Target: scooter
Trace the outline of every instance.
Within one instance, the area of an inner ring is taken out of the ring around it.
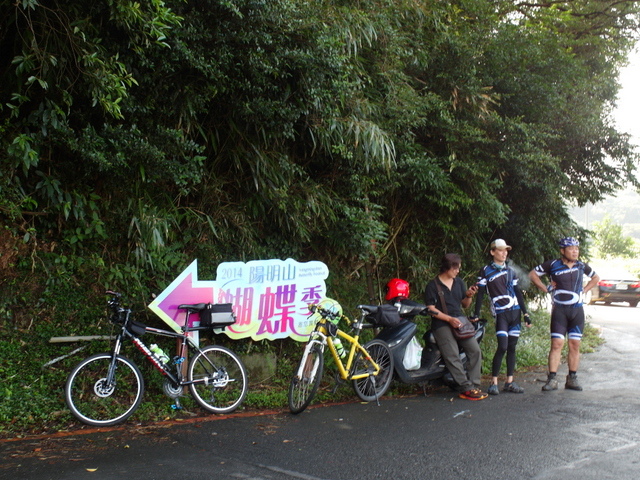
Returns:
[[[417,327],[414,318],[418,316],[423,316],[435,314],[429,311],[426,306],[407,299],[401,299],[394,304],[398,309],[400,320],[396,325],[383,327],[376,337],[386,342],[391,349],[394,359],[394,367],[396,378],[403,383],[412,384],[422,383],[426,384],[435,383],[439,380],[454,390],[457,386],[446,366],[431,330],[427,331],[423,337],[425,344],[423,348],[420,367],[416,370],[406,370],[403,361],[407,346],[416,333]],[[486,320],[481,319],[474,323],[476,328],[475,337],[479,343],[482,339],[485,332]],[[460,357],[463,365],[467,365],[468,361],[465,353],[461,348]]]

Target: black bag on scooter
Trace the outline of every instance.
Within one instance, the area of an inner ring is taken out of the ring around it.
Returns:
[[[391,327],[395,326],[399,324],[401,320],[397,307],[393,305],[384,304],[379,306],[375,313],[371,317],[374,323],[379,326],[386,327]]]

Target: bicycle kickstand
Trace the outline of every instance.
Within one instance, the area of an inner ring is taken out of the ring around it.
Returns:
[[[376,376],[372,375],[369,376],[371,377],[369,377],[373,384],[375,395],[376,403],[378,407],[380,406],[379,397],[376,387]]]

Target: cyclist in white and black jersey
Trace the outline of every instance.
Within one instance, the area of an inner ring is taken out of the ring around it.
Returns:
[[[497,348],[492,361],[492,382],[487,392],[492,395],[499,395],[498,378],[503,359],[506,353],[507,378],[502,391],[514,393],[524,393],[524,389],[512,380],[516,364],[516,348],[521,329],[521,314],[524,315],[526,326],[531,325],[522,293],[518,285],[518,278],[514,269],[507,265],[507,256],[512,247],[508,245],[503,239],[497,239],[492,242],[490,251],[493,261],[481,269],[478,276],[478,293],[475,307],[474,318],[479,317],[485,292],[489,295],[491,311],[496,320],[496,326]]]
[[[534,268],[529,274],[531,281],[543,292],[552,294],[551,335],[551,345],[548,362],[549,370],[547,383],[541,388],[544,392],[558,389],[558,383],[556,376],[561,359],[561,354],[565,339],[567,335],[569,349],[567,361],[569,370],[564,388],[576,390],[583,390],[577,379],[577,372],[580,358],[579,351],[585,320],[583,305],[583,295],[592,289],[599,281],[599,277],[591,267],[579,260],[579,241],[572,237],[566,237],[559,241],[561,257],[553,260],[548,260]],[[548,286],[543,283],[541,279],[545,274],[549,276],[550,282]],[[583,279],[585,275],[590,279],[583,289]]]

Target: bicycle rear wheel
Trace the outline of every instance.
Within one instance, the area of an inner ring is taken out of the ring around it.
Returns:
[[[319,345],[314,345],[307,354],[302,357],[300,365],[291,380],[288,395],[288,402],[291,413],[297,414],[303,411],[310,403],[316,394],[322,377],[323,371],[324,359],[323,352]],[[300,376],[298,372],[302,372]]]
[[[248,386],[246,369],[241,360],[233,351],[221,346],[210,345],[203,348],[191,358],[188,369],[188,381],[196,381],[204,379],[207,381],[190,385],[191,394],[199,405],[210,412],[220,414],[232,412],[240,406],[246,397]]]
[[[94,426],[109,426],[123,422],[134,413],[141,403],[144,390],[144,380],[137,366],[129,359],[120,355],[116,355],[112,380],[109,384],[107,379],[112,363],[113,353],[101,353],[89,357],[80,362],[69,374],[65,387],[65,400],[67,405],[74,417],[86,424]]]
[[[363,346],[368,351],[371,358],[380,368],[378,375],[370,375],[364,378],[353,380],[353,387],[357,395],[364,401],[368,402],[376,400],[386,392],[390,386],[393,379],[394,360],[390,350],[386,342],[375,338]],[[369,371],[373,373],[374,369],[370,361],[359,351],[354,360],[354,374],[360,374]]]

